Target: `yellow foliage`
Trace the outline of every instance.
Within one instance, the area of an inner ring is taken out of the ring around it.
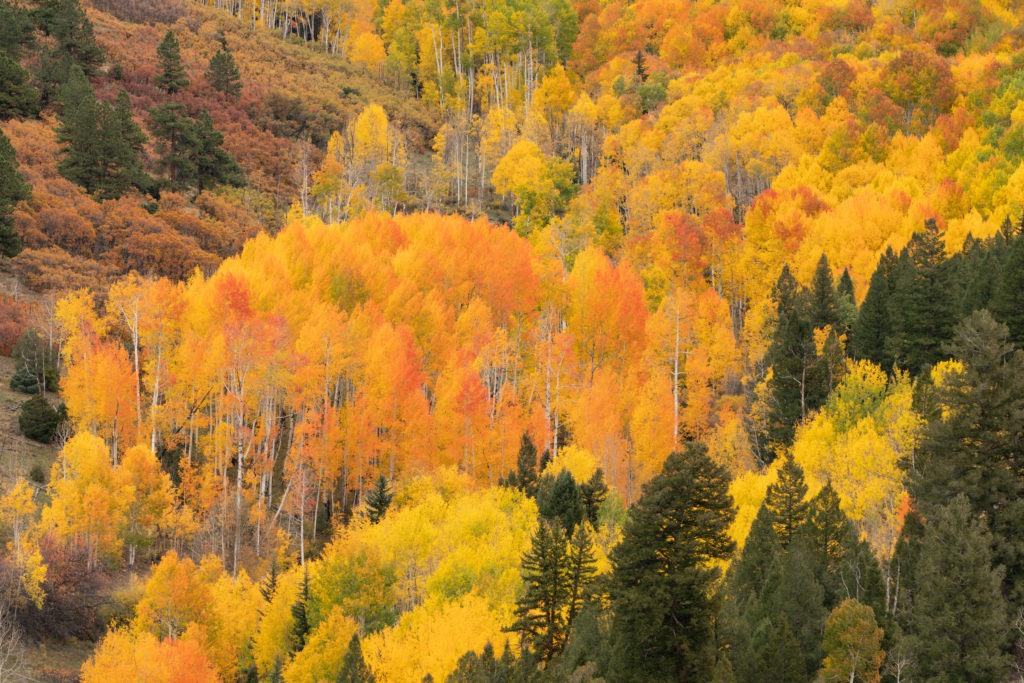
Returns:
[[[283,671],[284,683],[317,683],[321,681],[331,681],[342,668],[343,661],[352,636],[359,628],[358,624],[351,618],[345,615],[338,606],[308,635],[305,647],[293,657],[291,661]]]

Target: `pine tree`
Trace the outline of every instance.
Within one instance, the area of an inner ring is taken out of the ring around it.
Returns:
[[[8,119],[14,117],[36,117],[40,110],[40,95],[28,82],[28,74],[14,57],[0,47],[0,119]]]
[[[192,183],[200,192],[212,185],[223,184],[240,187],[245,184],[244,173],[237,163],[221,146],[223,142],[223,135],[215,129],[212,119],[208,113],[204,111],[197,118],[194,131],[196,145],[193,151],[193,159],[195,171]]]
[[[158,156],[156,166],[159,171],[167,176],[168,184],[173,188],[182,188],[190,185],[196,174],[196,165],[193,159],[194,152],[199,144],[195,128],[189,118],[184,105],[174,102],[168,102],[150,109],[150,131],[156,142],[155,150]]]
[[[975,516],[966,497],[959,495],[948,504],[935,510],[926,527],[915,579],[916,588],[912,616],[912,652],[921,680],[974,681],[1004,681],[1009,671],[1009,660],[1002,652],[1009,630],[1007,605],[1000,594],[1001,570],[992,568],[992,537],[983,520]]]
[[[848,268],[844,268],[843,272],[837,284],[837,294],[840,299],[847,297],[852,299],[855,295],[854,285],[851,277]]]
[[[22,47],[31,46],[35,44],[34,23],[30,14],[23,6],[7,2],[0,2],[0,47],[0,52],[5,52],[10,58],[16,62],[22,58]]]
[[[644,486],[643,493],[631,509],[621,541],[612,551],[613,571],[608,585],[613,609],[611,678],[618,681],[706,680],[714,667],[713,623],[719,602],[711,593],[720,571],[714,562],[730,557],[735,545],[726,533],[735,515],[728,489],[728,473],[710,460],[703,445],[690,443],[684,452],[669,454],[661,472]]]
[[[763,503],[757,513],[748,533],[739,557],[730,565],[726,578],[730,599],[740,603],[741,608],[746,606],[749,601],[758,599],[763,593],[766,581],[766,572],[784,552],[775,529],[775,516]]]
[[[778,472],[778,480],[768,487],[764,505],[772,515],[774,529],[782,547],[787,548],[795,537],[807,518],[808,504],[806,500],[807,490],[802,469],[795,463],[792,454],[788,454]]]
[[[996,284],[990,305],[993,316],[1008,327],[1008,340],[1019,348],[1024,348],[1024,233],[1018,231],[1007,246],[1007,257],[1002,269],[1001,276]]]
[[[206,77],[213,88],[235,98],[239,97],[241,90],[240,74],[232,54],[223,46],[211,59],[209,65]]]
[[[831,270],[826,257],[823,253],[819,260],[811,283],[809,312],[810,322],[813,328],[824,328],[829,325],[836,330],[840,323],[838,299],[834,285]]]
[[[261,582],[259,589],[264,602],[269,605],[272,600],[277,589],[278,572],[276,559],[271,564],[270,570],[263,582]]]
[[[562,526],[567,535],[571,535],[576,527],[585,518],[585,512],[579,488],[572,474],[567,471],[562,471],[555,479],[553,484],[542,498],[538,494],[538,507],[541,514],[548,520],[557,520]]]
[[[53,408],[41,393],[35,395],[22,405],[19,417],[19,427],[22,433],[28,438],[41,443],[50,443],[61,420],[58,411]]]
[[[15,230],[11,216],[17,204],[29,198],[31,189],[18,171],[18,163],[14,149],[6,135],[0,129],[0,257],[15,257],[21,250],[21,239]]]
[[[892,359],[888,352],[890,344],[891,324],[889,313],[889,305],[891,285],[889,279],[890,270],[894,267],[895,258],[890,250],[880,261],[871,278],[868,290],[851,331],[850,347],[854,358],[867,359],[884,368],[891,369]]]
[[[569,570],[568,576],[569,590],[566,621],[567,629],[571,629],[574,621],[584,603],[590,596],[590,588],[597,571],[593,543],[591,536],[586,523],[581,523],[577,527],[569,542],[567,562]]]
[[[537,492],[537,450],[528,433],[523,433],[517,459],[517,470],[509,474],[506,480],[506,486],[517,488],[530,497],[535,497]]]
[[[829,611],[825,604],[825,590],[814,575],[813,562],[806,551],[798,544],[779,556],[766,572],[765,588],[760,599],[760,613],[775,623],[786,622],[789,631],[797,641],[801,654],[802,680],[811,680],[820,666],[822,656],[821,647],[823,627]]]
[[[775,330],[766,357],[772,371],[769,387],[771,398],[768,414],[767,440],[769,451],[764,460],[769,461],[775,457],[771,451],[780,452],[791,444],[796,426],[814,406],[820,392],[813,388],[815,366],[817,355],[808,313],[807,297],[785,265],[771,294],[776,308]]]
[[[597,468],[594,473],[588,481],[580,485],[580,495],[586,515],[586,517],[595,528],[598,526],[598,516],[600,509],[608,494],[608,487],[605,482],[602,468]]]
[[[37,20],[44,32],[53,37],[57,44],[58,60],[61,54],[66,54],[71,62],[78,65],[86,75],[92,76],[98,72],[98,67],[104,62],[104,54],[95,41],[92,25],[77,0],[45,0],[35,12]]]
[[[941,409],[928,422],[912,462],[905,463],[908,470],[908,490],[924,518],[929,519],[936,509],[959,494],[964,494],[976,515],[987,517],[994,539],[994,563],[1005,567],[1005,595],[1012,604],[1024,606],[1024,549],[1020,542],[1024,535],[1024,455],[1019,447],[1024,437],[1024,352],[1015,349],[1008,341],[1008,329],[994,320],[987,311],[978,311],[957,326],[953,343],[945,348],[965,366],[962,374],[949,376],[933,390],[935,403]]]
[[[531,549],[522,557],[522,578],[525,588],[523,596],[517,600],[514,623],[507,630],[519,633],[521,642],[532,649],[543,663],[549,661],[563,648],[567,632],[566,609],[570,595],[570,575],[565,536],[561,526],[541,519],[531,542]]]
[[[856,300],[854,284],[847,268],[843,272],[837,284],[837,292],[839,308],[840,326],[840,333],[847,335],[848,342],[850,338],[850,333],[857,319],[858,310]]]
[[[157,83],[166,93],[173,94],[187,87],[189,82],[181,60],[179,44],[173,31],[168,30],[157,49],[160,72],[156,78]]]
[[[304,570],[303,580],[300,589],[300,594],[297,601],[292,607],[293,624],[292,631],[292,637],[293,651],[301,651],[305,645],[309,633],[311,628],[308,617],[309,591],[309,579],[308,570]]]
[[[339,683],[374,683],[375,679],[364,660],[358,634],[354,632],[343,660],[342,668],[335,680]]]
[[[388,482],[382,472],[376,481],[374,489],[367,495],[367,516],[371,524],[377,524],[383,519],[394,497]]]
[[[928,219],[923,231],[915,233],[901,254],[896,270],[889,311],[892,325],[892,346],[897,363],[916,376],[926,368],[945,358],[941,347],[951,339],[955,312],[952,297],[952,281],[949,268],[945,262],[944,247],[934,220]]]

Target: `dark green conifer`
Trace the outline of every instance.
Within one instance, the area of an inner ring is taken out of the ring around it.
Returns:
[[[57,428],[61,420],[58,411],[52,407],[42,394],[36,394],[22,405],[19,417],[19,427],[22,433],[28,438],[41,443],[50,443],[53,439]]]
[[[597,468],[594,473],[588,481],[580,485],[580,493],[586,516],[586,517],[595,528],[598,526],[598,514],[603,503],[607,499],[608,487],[604,479],[603,468]]]
[[[14,149],[6,135],[0,129],[0,257],[15,257],[21,250],[21,238],[14,229],[14,225],[11,216],[18,203],[29,198],[32,190],[18,171],[18,163]]]
[[[1019,348],[1024,348],[1024,233],[1018,231],[1007,245],[1006,261],[1001,270],[1001,276],[996,283],[990,307],[993,315],[997,320],[1008,327],[1008,340]]]
[[[838,297],[834,285],[831,270],[826,256],[822,254],[817,264],[810,288],[809,315],[812,328],[824,328],[828,325],[837,330],[840,322]]]
[[[190,84],[181,60],[179,44],[173,31],[168,30],[163,39],[157,48],[157,52],[160,71],[156,78],[157,83],[161,89],[168,93],[173,94],[185,88]]]
[[[358,634],[354,632],[343,660],[342,668],[335,680],[339,683],[374,683],[375,678],[365,663]]]
[[[531,648],[543,663],[549,661],[563,648],[568,631],[565,609],[568,604],[571,592],[570,574],[565,535],[560,524],[541,519],[531,542],[531,549],[522,557],[522,577],[525,589],[523,595],[517,602],[514,622],[509,630],[518,633],[523,644]]]
[[[244,173],[233,157],[222,148],[223,136],[215,127],[209,113],[204,111],[197,118],[194,129],[195,141],[196,145],[192,155],[195,168],[193,184],[199,192],[214,185],[223,184],[238,187],[245,185]]]
[[[379,523],[384,517],[391,504],[394,497],[388,482],[382,472],[375,483],[374,489],[370,491],[367,497],[367,514],[369,521],[373,524]]]
[[[669,454],[661,472],[645,485],[642,494],[630,511],[621,542],[612,551],[613,571],[608,585],[613,611],[611,657],[609,680],[627,681],[709,680],[715,665],[714,622],[719,603],[712,590],[720,575],[714,561],[729,557],[735,548],[727,533],[735,514],[728,491],[728,473],[710,460],[703,445],[690,443],[682,453]]]
[[[300,593],[296,602],[292,607],[293,624],[292,631],[292,639],[293,651],[301,651],[305,645],[309,633],[311,629],[308,616],[309,592],[309,581],[308,570],[305,570],[300,588]]]
[[[973,681],[1005,681],[1010,668],[1010,660],[1003,652],[1009,630],[1008,607],[1000,593],[1002,569],[993,569],[992,537],[983,520],[974,514],[966,497],[960,494],[948,504],[935,509],[926,526],[916,573],[912,621],[912,653],[920,680]]]
[[[8,119],[14,117],[36,117],[40,110],[40,95],[29,83],[28,74],[13,55],[0,48],[0,119]]]
[[[213,88],[236,99],[240,94],[241,88],[240,74],[232,54],[224,46],[211,58],[207,73],[207,79]]]
[[[572,474],[567,471],[563,471],[554,479],[554,483],[538,503],[540,513],[549,520],[556,520],[561,524],[567,535],[571,535],[576,527],[585,518],[585,511],[579,488]]]
[[[768,487],[764,505],[772,515],[772,524],[782,548],[787,548],[794,539],[806,520],[808,511],[808,503],[805,499],[808,490],[804,480],[802,468],[794,462],[792,454],[788,454],[778,472],[778,480]]]
[[[883,256],[873,274],[864,300],[860,307],[856,320],[851,331],[850,348],[854,358],[869,360],[887,370],[891,370],[892,359],[888,352],[891,327],[889,312],[890,289],[889,270],[893,267],[895,258],[889,251],[887,255],[892,261]]]
[[[194,152],[199,144],[195,128],[191,121],[183,104],[175,102],[168,102],[149,109],[150,119],[149,129],[156,142],[155,151],[157,155],[156,168],[167,177],[169,186],[178,189],[189,186],[196,175],[196,165],[193,159]]]
[[[58,53],[64,53],[89,76],[95,75],[104,60],[104,54],[95,41],[92,24],[77,0],[44,0],[35,12],[37,19],[43,31],[55,39]]]
[[[891,344],[894,358],[899,366],[908,370],[915,376],[928,367],[945,358],[941,347],[951,339],[955,315],[950,269],[945,262],[945,249],[934,220],[929,219],[922,231],[915,233],[901,255],[896,270],[889,309],[892,327]]]

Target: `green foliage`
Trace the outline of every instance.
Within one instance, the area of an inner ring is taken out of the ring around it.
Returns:
[[[375,483],[374,489],[370,491],[367,497],[367,517],[372,524],[377,524],[383,519],[394,497],[386,477],[381,473]]]
[[[56,59],[62,59],[65,54],[70,61],[79,66],[86,75],[95,75],[104,59],[104,54],[95,41],[92,25],[77,0],[44,0],[35,11],[36,19],[42,30],[57,42],[57,52]]]
[[[896,263],[896,258],[890,248],[882,257],[871,278],[868,290],[852,330],[850,346],[852,354],[856,358],[869,360],[883,368],[892,368],[893,360],[889,352],[888,340],[891,334],[891,324],[889,310],[891,292],[894,285],[893,280]]]
[[[522,642],[530,647],[542,662],[547,662],[563,648],[568,631],[568,625],[565,610],[571,595],[568,556],[564,531],[558,523],[552,524],[542,519],[532,540],[531,547],[522,560],[522,577],[526,592],[517,600],[514,623],[508,629],[519,634]]]
[[[612,628],[612,658],[610,674],[620,681],[699,680],[709,678],[714,667],[713,623],[719,600],[711,595],[720,571],[713,563],[729,557],[735,547],[727,532],[735,513],[728,491],[729,478],[724,468],[710,461],[703,445],[690,443],[682,453],[669,454],[661,473],[648,482],[631,510],[620,544],[612,550],[613,571],[608,585],[614,613]]]
[[[908,471],[908,490],[926,520],[956,495],[964,495],[975,515],[985,517],[994,535],[993,564],[1005,566],[1004,593],[1013,604],[1024,605],[1024,550],[1017,541],[1024,535],[1024,462],[1018,445],[1024,429],[1024,352],[1015,349],[1008,341],[1008,329],[995,321],[986,310],[973,314],[957,326],[949,352],[963,364],[964,371],[948,373],[932,390],[932,398],[939,410],[929,421],[913,461],[905,463]]]
[[[144,142],[144,137],[132,118],[126,96],[119,96],[115,107],[97,101],[90,85],[81,69],[77,65],[72,67],[69,79],[61,92],[62,108],[58,133],[64,155],[58,165],[58,170],[67,178],[84,188],[99,199],[115,199],[123,195],[132,186],[142,189],[151,188],[151,180],[144,174],[138,154]]]
[[[879,669],[885,655],[881,648],[883,632],[878,626],[872,608],[849,598],[833,610],[825,624],[823,643],[825,659],[820,675],[825,682],[850,681],[864,683],[874,683],[880,680]]]
[[[308,570],[304,572],[298,598],[291,608],[293,618],[292,639],[293,651],[301,651],[311,630],[311,626],[307,609],[310,601]]]
[[[916,586],[913,608],[911,650],[921,680],[995,681],[1004,679],[1009,672],[1009,659],[1002,651],[1009,630],[1007,605],[1000,594],[1001,569],[992,569],[992,536],[985,523],[972,512],[970,503],[964,495],[958,495],[950,503],[935,510],[925,529],[920,560],[914,578]]]
[[[176,102],[169,102],[150,109],[150,131],[156,141],[157,160],[155,165],[167,178],[167,185],[176,189],[193,187],[200,191],[212,185],[223,184],[242,186],[245,182],[243,173],[233,158],[221,148],[224,136],[214,128],[212,120],[207,112],[203,112],[193,121],[188,115],[184,105]]]
[[[37,394],[22,404],[18,422],[21,432],[28,438],[41,443],[51,443],[62,418],[58,411],[52,407],[42,394]]]
[[[0,119],[8,119],[14,117],[34,117],[38,115],[40,108],[40,95],[29,83],[28,73],[24,70],[15,57],[8,52],[0,48]]]
[[[586,514],[580,489],[571,473],[567,471],[561,471],[552,483],[545,482],[539,487],[538,502],[538,507],[542,516],[549,520],[557,520],[567,535],[571,535],[576,527],[584,518]],[[546,474],[545,479],[550,479]]]
[[[787,549],[807,518],[808,504],[805,500],[807,489],[801,468],[795,462],[790,453],[785,459],[779,470],[777,481],[768,487],[764,506],[771,515],[774,530],[782,547]]]
[[[335,680],[339,683],[374,683],[375,677],[367,666],[363,657],[362,650],[357,632],[353,634],[344,658],[342,668]]]
[[[21,250],[21,238],[14,230],[13,222],[11,216],[17,204],[29,198],[31,189],[17,170],[18,164],[13,147],[4,133],[0,130],[0,256],[11,257],[16,256]]]
[[[604,478],[603,468],[597,468],[589,480],[579,485],[580,497],[586,514],[586,518],[595,529],[599,525],[598,516],[602,505],[607,498],[609,490]]]
[[[211,86],[218,91],[236,98],[240,95],[241,87],[240,74],[232,54],[225,47],[220,50],[211,58],[206,77]]]
[[[156,81],[160,88],[169,94],[173,94],[189,86],[189,80],[182,64],[178,40],[172,30],[168,30],[163,39],[157,48],[159,71]]]
[[[528,433],[523,433],[517,459],[517,469],[511,472],[500,482],[503,486],[520,489],[529,497],[535,497],[537,493],[537,450]]]

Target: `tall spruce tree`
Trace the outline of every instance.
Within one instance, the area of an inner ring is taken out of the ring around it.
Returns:
[[[811,283],[810,291],[809,310],[810,322],[813,328],[823,328],[827,326],[837,329],[840,323],[839,303],[829,263],[826,256],[822,254],[817,264]]]
[[[213,88],[235,98],[239,97],[241,90],[240,74],[232,54],[223,46],[210,60],[206,78]]]
[[[504,486],[521,489],[527,496],[536,497],[538,476],[537,467],[537,450],[529,434],[525,432],[521,438],[520,446],[517,457],[517,469],[510,473],[504,481]]]
[[[556,520],[561,524],[567,535],[571,535],[579,523],[584,519],[586,514],[579,487],[571,473],[566,470],[559,473],[550,486],[542,486],[540,490],[545,491],[545,495],[538,494],[538,505],[540,513],[549,520]],[[544,475],[546,480],[551,475]]]
[[[588,520],[595,529],[598,525],[598,516],[601,506],[606,499],[608,494],[608,487],[604,479],[603,468],[597,468],[589,480],[579,485],[581,500]]]
[[[382,472],[377,479],[373,490],[371,490],[367,497],[367,516],[371,524],[377,524],[383,519],[394,497],[387,480]]]
[[[192,183],[200,192],[210,186],[222,184],[240,187],[245,184],[244,173],[233,157],[221,147],[223,143],[223,135],[215,129],[212,119],[208,112],[204,111],[197,118],[194,129],[195,141],[196,145],[193,151],[193,160],[195,171]]]
[[[309,621],[308,609],[310,596],[309,591],[309,580],[308,569],[304,569],[303,578],[297,600],[292,606],[293,625],[291,634],[292,638],[293,651],[301,651],[305,645],[311,628]]]
[[[1024,353],[1009,344],[1007,328],[995,321],[987,311],[978,311],[957,326],[953,342],[946,349],[963,364],[963,373],[949,373],[933,390],[935,403],[941,409],[929,420],[912,461],[905,462],[908,472],[908,490],[925,520],[958,494],[964,494],[976,515],[986,517],[994,537],[993,562],[1005,567],[1004,594],[1014,606],[1024,607],[1024,457],[1020,447],[1024,440]]]
[[[912,653],[921,681],[1007,681],[1010,660],[1003,652],[1009,630],[1007,605],[1000,594],[1001,570],[992,568],[992,537],[983,520],[974,514],[967,498],[960,494],[948,504],[935,509],[927,524],[915,577],[915,588],[912,618]]]
[[[1001,269],[1000,277],[995,285],[990,306],[993,316],[1008,327],[1008,340],[1019,348],[1024,348],[1024,231],[1017,230],[1006,246],[1006,260]]]
[[[40,110],[40,96],[37,90],[30,85],[28,74],[16,58],[0,47],[0,119],[8,119],[14,117],[36,117]]]
[[[590,587],[597,572],[595,555],[592,538],[586,523],[580,523],[569,540],[567,558],[569,571],[568,576],[569,592],[566,610],[566,619],[567,629],[571,628],[583,605],[590,597]]]
[[[884,368],[891,369],[892,360],[888,353],[889,339],[891,332],[891,324],[889,314],[890,284],[888,279],[887,264],[883,255],[871,278],[868,290],[851,331],[850,347],[853,357],[860,359],[866,359]]]
[[[515,620],[508,630],[519,634],[521,643],[531,648],[543,663],[549,661],[563,648],[568,632],[566,609],[571,593],[570,574],[565,535],[560,524],[541,519],[531,542],[531,547],[522,558],[522,577],[525,588],[524,594],[516,601]]]
[[[6,135],[0,129],[0,257],[15,257],[21,250],[21,238],[14,229],[12,217],[13,211],[18,203],[30,197],[31,189],[18,171],[18,163],[14,149]]]
[[[358,633],[354,633],[351,639],[342,663],[342,667],[336,679],[336,683],[373,683],[376,679],[366,664],[363,655]]]
[[[934,220],[928,219],[923,230],[915,233],[901,254],[896,270],[889,311],[892,328],[891,345],[896,362],[916,376],[926,368],[945,358],[941,347],[951,339],[955,316],[951,272],[945,260],[943,243]]]
[[[157,154],[156,169],[167,177],[167,183],[171,188],[179,189],[189,186],[195,175],[197,169],[192,156],[199,143],[197,137],[195,127],[192,123],[183,104],[175,102],[167,102],[150,109],[150,132],[156,141],[155,150]]]
[[[817,357],[805,293],[790,272],[788,266],[784,266],[771,294],[776,308],[774,332],[766,357],[772,371],[769,387],[771,393],[766,437],[769,453],[765,454],[767,462],[791,444],[796,426],[814,406],[819,391],[814,388],[814,368]]]
[[[95,41],[92,24],[77,0],[44,0],[35,11],[36,20],[44,32],[55,40],[57,53],[53,58],[62,59],[65,54],[69,60],[80,67],[86,75],[92,76],[98,74],[98,67],[104,62],[104,54]]]
[[[608,586],[613,610],[610,678],[619,681],[698,681],[710,679],[715,664],[714,621],[720,603],[711,591],[721,572],[715,562],[730,557],[735,547],[727,533],[735,513],[728,490],[729,478],[725,469],[710,460],[703,445],[690,443],[682,453],[669,454],[661,472],[644,486],[642,495],[631,508],[621,541],[612,551],[613,569]]]
[[[792,454],[788,454],[778,472],[777,481],[768,486],[764,506],[772,515],[772,524],[782,548],[788,548],[806,521],[808,510],[808,503],[805,499],[808,490],[800,466],[795,463]]]
[[[157,53],[160,72],[156,78],[158,86],[167,93],[173,94],[189,86],[189,80],[182,64],[178,40],[172,30],[168,30],[157,48]]]

